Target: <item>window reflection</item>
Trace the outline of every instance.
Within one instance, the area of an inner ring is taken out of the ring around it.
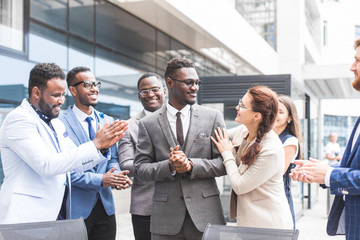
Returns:
[[[2,0],[0,6],[0,45],[19,51],[24,51],[23,43],[24,33],[23,35],[24,30],[23,25],[24,20],[23,19],[24,14],[23,13],[24,6],[23,1]]]

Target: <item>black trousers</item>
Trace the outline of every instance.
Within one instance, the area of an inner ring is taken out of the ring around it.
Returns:
[[[135,240],[151,240],[150,225],[150,216],[144,216],[132,214],[132,220],[133,230],[135,238]]]
[[[87,219],[84,220],[87,229],[88,237],[89,240],[115,240],[116,236],[116,221],[115,214],[108,216],[106,212],[100,199],[98,199],[98,200],[92,211]]]

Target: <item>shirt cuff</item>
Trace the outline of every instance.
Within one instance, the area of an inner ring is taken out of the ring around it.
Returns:
[[[327,171],[325,176],[324,179],[324,183],[326,187],[330,187],[330,177],[332,172],[334,168],[332,167],[330,167]]]

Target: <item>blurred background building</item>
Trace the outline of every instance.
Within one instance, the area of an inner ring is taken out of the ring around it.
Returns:
[[[136,82],[142,73],[150,71],[163,75],[168,60],[175,57],[186,57],[195,63],[199,75],[205,83],[199,94],[199,102],[223,111],[228,128],[234,125],[234,109],[239,99],[248,87],[257,83],[269,85],[278,92],[291,95],[297,106],[304,136],[304,157],[322,158],[325,139],[332,128],[337,132],[342,146],[346,143],[349,130],[355,119],[360,113],[351,108],[360,96],[350,87],[354,76],[349,70],[354,54],[353,41],[360,37],[359,0],[150,0],[0,0],[0,125],[8,112],[18,105],[27,94],[28,75],[32,67],[38,62],[53,62],[61,66],[65,72],[76,66],[88,66],[102,84],[98,109],[115,117],[126,119],[141,111],[142,107],[137,98]],[[298,183],[293,185],[297,216],[317,200],[317,187]],[[227,210],[227,199],[229,184],[226,177],[217,179],[223,192],[224,209]],[[327,104],[328,99],[344,99],[343,105],[336,107]],[[129,194],[125,191],[116,193],[124,201],[129,201]],[[121,204],[117,211],[128,211],[126,204]],[[63,109],[73,102],[70,96]]]

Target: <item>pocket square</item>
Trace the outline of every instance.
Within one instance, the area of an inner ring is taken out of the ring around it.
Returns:
[[[197,139],[204,139],[208,137],[206,133],[202,132],[201,133],[200,132],[196,138]]]

